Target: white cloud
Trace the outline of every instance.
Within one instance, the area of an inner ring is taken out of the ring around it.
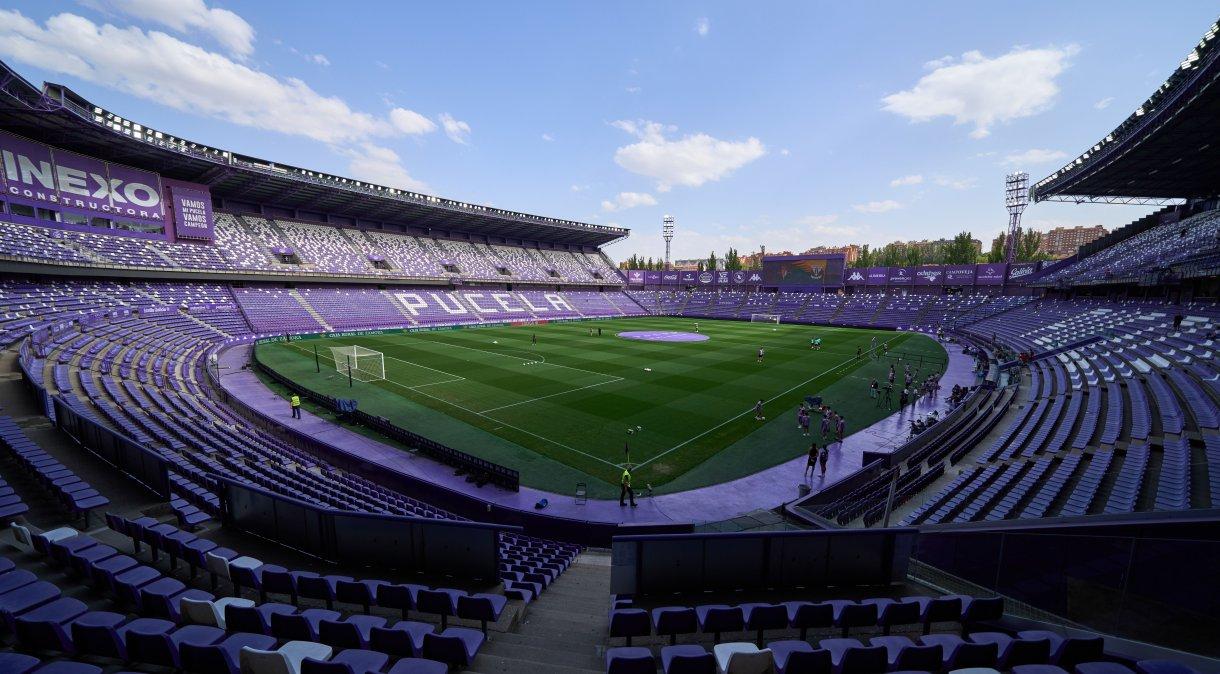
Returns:
[[[547,142],[553,142],[554,138],[551,134],[547,133],[543,133],[542,135],[541,133],[541,139]]]
[[[1114,101],[1114,97],[1106,97],[1094,103],[1094,108],[1099,110],[1103,110],[1107,108]]]
[[[307,59],[311,61],[316,64],[324,66],[329,66],[332,64],[329,60],[325,55],[318,53],[315,54],[307,55]]]
[[[953,117],[955,124],[970,124],[975,126],[970,135],[974,138],[987,137],[993,125],[1038,114],[1050,108],[1060,91],[1055,79],[1069,66],[1069,59],[1080,50],[1074,44],[1061,48],[1051,47],[1038,49],[1016,48],[1006,54],[991,59],[976,51],[967,52],[958,59],[939,59],[927,63],[933,70],[924,76],[910,89],[883,97],[884,110],[903,116],[914,122],[925,122],[943,116]]]
[[[918,185],[924,181],[923,176],[919,174],[913,174],[897,178],[890,181],[890,186],[893,187]]]
[[[447,137],[454,142],[464,145],[468,144],[471,131],[470,127],[466,122],[454,119],[449,113],[442,113],[439,117]]]
[[[196,31],[209,36],[233,54],[242,57],[250,55],[254,50],[255,30],[251,25],[234,12],[228,10],[208,7],[203,0],[108,0],[106,4],[127,15],[162,25],[180,33]]]
[[[635,94],[641,92],[641,88],[638,86],[629,86],[624,89],[628,93]]]
[[[427,185],[413,178],[402,165],[399,155],[391,149],[368,143],[361,143],[357,147],[345,150],[342,153],[349,158],[349,171],[354,178],[385,186],[421,192],[427,191]]]
[[[839,216],[835,214],[809,215],[798,219],[795,224],[808,228],[813,234],[827,235],[839,237],[852,236],[856,235],[861,229],[857,226],[837,224]],[[808,244],[802,248],[809,248]]]
[[[782,148],[778,153],[782,156],[789,156],[791,151],[787,148]]]
[[[954,58],[950,55],[946,55],[939,58],[926,61],[923,65],[924,69],[929,70],[935,70],[953,62]]]
[[[1021,152],[1016,152],[1006,155],[1001,164],[1006,166],[1029,165],[1033,165],[1054,162],[1063,160],[1068,157],[1067,153],[1059,150],[1039,149],[1035,148]]]
[[[708,35],[710,31],[710,20],[706,17],[699,17],[696,21],[694,29],[699,36],[704,37]]]
[[[956,190],[962,190],[971,189],[977,185],[977,178],[973,177],[965,178],[953,178],[945,176],[934,176],[933,181],[936,185]]]
[[[374,65],[379,68],[385,70],[389,70],[390,66],[386,63],[381,61],[374,61]]]
[[[899,202],[892,200],[884,200],[880,201],[872,201],[862,204],[853,205],[852,208],[858,212],[873,214],[878,214],[899,209],[903,206]]]
[[[589,189],[589,185],[572,184],[570,187],[570,191],[575,192],[581,192],[585,191]]]
[[[390,120],[396,129],[407,135],[418,135],[434,132],[437,128],[436,124],[420,113],[407,109],[395,107],[390,112]]]
[[[177,109],[220,119],[239,125],[296,135],[331,144],[362,141],[372,137],[397,135],[397,130],[389,120],[354,110],[341,98],[321,95],[299,78],[280,79],[161,32],[96,24],[75,14],[52,15],[42,27],[16,10],[0,10],[0,57],[69,75]]]
[[[743,141],[724,141],[703,133],[688,135],[676,140],[665,139],[665,132],[674,132],[677,128],[649,121],[617,120],[612,125],[636,137],[639,142],[616,149],[615,160],[625,170],[657,180],[656,189],[662,192],[668,191],[675,185],[698,187],[709,181],[717,181],[766,154],[766,148],[759,139],[751,137]]]
[[[619,211],[642,206],[652,206],[658,203],[656,199],[650,194],[646,193],[630,192],[621,192],[612,200],[603,200],[601,204],[603,210],[609,212]]]
[[[307,138],[328,145],[332,150],[349,159],[354,178],[420,191],[424,185],[409,175],[395,152],[372,141],[422,133],[436,129],[435,123],[411,111],[396,107],[385,117],[352,109],[342,98],[320,94],[298,78],[278,78],[221,54],[183,41],[164,32],[96,23],[78,15],[63,13],[51,17],[41,25],[15,10],[0,10],[0,58],[44,68],[176,109],[225,121],[241,126]],[[133,2],[123,5],[135,13],[161,4]],[[196,25],[185,19],[180,19],[188,27]]]

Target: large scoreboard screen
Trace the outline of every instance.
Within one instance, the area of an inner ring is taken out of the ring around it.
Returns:
[[[782,287],[841,286],[845,259],[844,254],[817,254],[815,255],[785,256],[763,257],[763,267],[764,285]]]

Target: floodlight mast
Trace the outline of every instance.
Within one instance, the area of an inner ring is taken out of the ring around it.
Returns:
[[[665,242],[665,249],[664,270],[671,270],[671,242],[674,236],[674,226],[675,220],[673,216],[669,215],[663,215],[663,238]]]
[[[1005,262],[1012,264],[1015,260],[1021,233],[1021,221],[1022,215],[1029,202],[1029,193],[1028,186],[1029,174],[1025,172],[1018,172],[1006,176],[1005,202],[1009,217],[1008,231],[1006,245]]]

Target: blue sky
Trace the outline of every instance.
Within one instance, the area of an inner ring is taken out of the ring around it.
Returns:
[[[632,238],[611,248],[614,257],[661,254],[661,215],[676,216],[675,257],[705,256],[709,250],[803,249],[818,244],[867,243],[948,236],[967,228],[986,242],[1004,227],[1003,177],[1024,168],[1036,182],[1104,136],[1162,83],[1217,17],[1213,2],[1025,2],[1016,10],[995,3],[459,2],[214,2],[210,0],[0,0],[0,57],[35,82],[59,81],[112,111],[163,131],[257,157],[499,207],[632,228]],[[1042,229],[1059,224],[1124,225],[1150,209],[1126,206],[1039,204],[1028,209],[1025,222]]]

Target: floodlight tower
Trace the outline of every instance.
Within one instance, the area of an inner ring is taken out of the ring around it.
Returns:
[[[1028,204],[1028,183],[1029,175],[1025,171],[1006,175],[1005,203],[1009,216],[1009,222],[1006,246],[1005,262],[1010,263],[1015,261],[1021,230],[1021,217]]]
[[[671,270],[671,242],[674,236],[674,226],[675,220],[673,216],[669,215],[663,215],[663,238],[665,242],[665,249],[664,270]]]

